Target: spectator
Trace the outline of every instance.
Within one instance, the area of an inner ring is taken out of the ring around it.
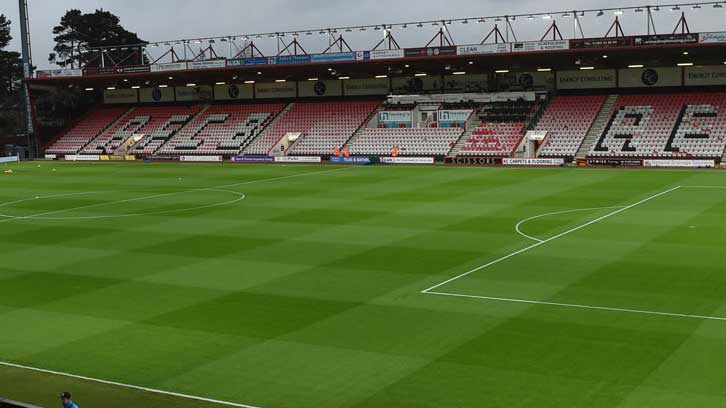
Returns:
[[[62,404],[62,408],[79,408],[71,399],[72,395],[68,392],[63,392],[60,396],[60,397]]]

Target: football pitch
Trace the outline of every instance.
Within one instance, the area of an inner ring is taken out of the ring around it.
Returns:
[[[726,397],[726,172],[604,169],[559,169],[138,164],[41,162],[12,165],[13,175],[0,175],[0,397],[51,407],[60,391],[70,390],[81,407],[394,407],[723,407]]]

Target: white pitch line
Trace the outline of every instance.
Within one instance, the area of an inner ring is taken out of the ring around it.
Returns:
[[[621,208],[596,219],[542,241],[519,250],[483,265],[449,279],[420,292],[427,293],[459,279],[489,267],[520,254],[528,251],[565,236],[599,222],[645,203],[659,197],[672,192],[680,188],[680,186],[677,186],[649,197],[627,206]]]
[[[77,379],[98,383],[163,395],[171,396],[181,398],[240,408],[261,408],[256,406],[196,396],[180,393],[167,391],[106,380],[84,376],[33,367],[23,365],[0,361],[0,366],[6,366],[31,371]],[[340,168],[338,169],[319,171],[257,180],[201,189],[190,190],[188,191],[205,190],[220,190],[232,187],[251,184],[292,178],[343,170],[349,168]],[[52,196],[40,197],[47,198],[72,195],[85,194],[90,193],[71,193]],[[1,203],[0,207],[19,202],[28,201],[34,199],[26,199],[2,204]],[[0,220],[0,223],[15,220],[14,218]],[[34,217],[42,216],[44,214],[38,214]]]
[[[726,321],[726,317],[711,316],[690,314],[662,312],[654,311],[622,308],[598,306],[539,301],[522,299],[494,297],[440,292],[435,292],[429,291],[424,293],[430,295],[447,296],[452,297],[476,299],[480,299],[493,301],[515,303],[550,306],[596,310],[618,312],[652,315],[672,317],[687,318],[705,320]]]
[[[604,209],[612,209],[621,208],[624,206],[612,206],[610,207],[606,207],[588,208],[578,209],[566,210],[555,212],[548,213],[535,216],[525,219],[516,224],[515,229],[516,232],[524,237],[538,242],[542,242],[544,240],[534,237],[530,236],[524,233],[520,229],[521,225],[533,220],[550,216],[578,212],[592,211]]]
[[[131,389],[157,394],[210,403],[241,408],[261,408],[255,406],[227,401],[208,398],[185,394],[156,389],[117,382],[73,374],[27,366],[6,362],[0,361],[0,366],[3,366],[48,374],[76,379]]]
[[[240,201],[245,198],[244,194],[223,189],[239,186],[286,179],[330,172],[344,170],[349,168],[339,168],[336,169],[302,173],[265,179],[261,179],[219,186],[192,189],[175,192],[135,198],[89,205],[24,216],[13,217],[6,215],[0,215],[1,218],[0,223],[17,220],[38,219],[55,220],[116,218],[147,215],[156,215],[177,212],[190,211],[227,205]],[[46,216],[78,210],[118,204],[189,193],[199,191],[220,191],[241,194],[241,198],[224,203],[188,209],[142,214],[136,214],[121,216],[74,217],[52,218]],[[0,205],[0,207],[20,202],[31,201],[37,199],[86,194],[93,194],[91,193],[69,193],[50,196],[19,200]]]

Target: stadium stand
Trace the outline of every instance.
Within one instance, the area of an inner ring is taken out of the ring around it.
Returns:
[[[480,122],[474,127],[466,132],[463,137],[451,152],[449,156],[512,157],[515,150],[521,143],[527,126],[535,115],[540,105],[537,101],[516,100],[516,101],[495,102],[484,104],[476,115]]]
[[[660,158],[721,158],[726,148],[726,116],[722,113],[726,108],[726,93],[687,93],[685,94],[650,95],[623,95],[618,98],[608,124],[597,143],[589,152],[589,157]]]
[[[272,125],[244,151],[245,154],[262,155],[268,154],[278,141],[288,133],[302,133],[302,137],[291,147],[290,153],[302,155],[317,154],[330,154],[335,147],[341,147],[366,120],[378,105],[378,102],[365,101],[367,102],[325,102],[295,103],[290,108],[277,122]]]
[[[537,125],[535,131],[547,131],[548,135],[538,153],[539,157],[554,157],[573,158],[582,144],[587,133],[604,103],[606,96],[555,96]]]
[[[46,149],[46,153],[63,155],[68,154],[76,154],[93,140],[103,133],[111,126],[122,118],[129,110],[125,108],[104,108],[93,111],[69,129],[60,135],[60,137]]]
[[[348,145],[351,155],[389,155],[395,147],[398,147],[400,156],[428,155],[439,156],[446,155],[455,145],[464,133],[464,128],[403,128],[397,129],[375,128],[366,128],[357,135]]]
[[[301,128],[307,127],[302,136],[293,146],[289,153],[295,155],[315,155],[330,154],[335,147],[341,148],[351,137],[368,119],[379,104],[375,102],[350,102],[352,103],[322,104],[314,107],[306,106],[307,109],[314,110],[311,115],[300,116]],[[305,120],[310,120],[308,126],[304,125]]]
[[[463,156],[482,156],[505,157],[511,156],[516,148],[521,143],[526,123],[501,123],[487,122],[485,123],[480,123],[477,128],[473,130],[471,135],[465,139],[464,143],[460,148],[458,155]]]
[[[177,107],[161,108],[156,113],[152,122],[142,131],[145,133],[143,138],[134,145],[131,150],[133,153],[143,155],[152,155],[164,144],[180,130],[196,115],[201,111],[202,107],[197,105],[189,108],[183,107]]]
[[[284,107],[284,104],[247,104],[243,105],[216,105],[207,107],[195,118],[174,135],[156,152],[160,155],[192,155],[196,154],[207,155],[235,155],[247,146]]]
[[[199,110],[199,107],[192,108],[186,107],[149,107],[135,108],[126,115],[123,120],[118,121],[115,125],[100,135],[90,143],[82,150],[81,154],[111,154],[115,153],[117,149],[135,135],[142,135],[151,134],[155,132],[166,124],[172,116],[179,115],[188,119],[193,112]]]

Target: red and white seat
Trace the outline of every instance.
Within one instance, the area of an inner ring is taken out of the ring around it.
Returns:
[[[296,155],[321,155],[330,154],[336,147],[341,148],[378,106],[378,102],[351,102],[345,103],[304,104],[304,109],[313,114],[297,111],[300,128],[304,128],[302,137],[291,148],[289,154]]]
[[[287,133],[302,133],[301,137],[290,150],[290,154],[307,155],[316,155],[330,154],[335,147],[341,147],[363,123],[377,106],[378,102],[312,102],[308,103],[296,103],[275,123],[271,126],[245,150],[245,154],[260,155],[268,154],[273,148]]]
[[[587,156],[594,157],[657,158],[721,158],[726,148],[726,93],[687,93],[683,94],[637,95],[623,95],[617,98],[610,121],[603,134]]]
[[[248,104],[246,105],[223,105],[211,106],[174,135],[168,142],[159,149],[157,153],[161,155],[236,155],[250,143],[261,131],[267,124],[269,120],[283,108],[284,104]]]
[[[64,133],[51,145],[46,149],[46,153],[51,154],[76,154],[90,142],[101,134],[124,114],[129,110],[122,108],[103,108],[92,112],[79,122],[73,126]]]
[[[433,156],[442,156],[447,154],[453,147],[464,132],[464,128],[401,128],[397,129],[375,128],[366,128],[348,146],[352,155],[390,155],[393,149],[398,146],[400,156],[414,156],[418,155]]]
[[[494,123],[488,122],[479,124],[477,128],[472,131],[472,133],[461,147],[458,155],[463,156],[483,156],[506,157],[513,155],[514,151],[521,142],[523,137],[523,132],[526,125],[523,123]]]
[[[555,96],[536,127],[536,131],[547,131],[548,135],[539,151],[539,157],[574,157],[597,116],[607,96]]]

